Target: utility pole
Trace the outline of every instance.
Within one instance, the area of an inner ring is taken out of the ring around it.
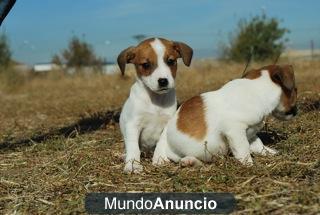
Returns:
[[[314,42],[312,38],[310,42],[311,56],[311,60],[315,59],[314,58]]]

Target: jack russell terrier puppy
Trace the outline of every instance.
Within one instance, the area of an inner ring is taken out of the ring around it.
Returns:
[[[186,66],[190,65],[193,53],[193,50],[187,45],[181,42],[175,42],[160,38],[152,38],[144,41],[135,47],[130,47],[122,51],[119,55],[117,61],[123,75],[126,63],[134,63],[137,74],[137,80],[131,88],[129,97],[123,107],[120,117],[120,128],[124,138],[126,155],[125,156],[125,164],[124,171],[129,173],[133,172],[136,173],[142,171],[142,166],[140,163],[140,150],[147,151],[155,150],[154,149],[165,126],[170,118],[173,116],[177,109],[177,105],[175,87],[175,80],[177,69],[177,59],[181,58]]]
[[[229,147],[235,158],[244,164],[249,165],[253,163],[250,153],[256,153],[264,155],[269,154],[276,154],[275,150],[265,146],[256,134],[263,126],[263,118],[270,114],[281,120],[288,120],[297,114],[296,102],[297,94],[297,89],[295,85],[295,79],[292,66],[288,65],[281,66],[275,65],[270,65],[249,72],[241,79],[237,79],[229,82],[217,91],[208,92],[192,98],[183,103],[174,116],[170,119],[161,136],[154,153],[153,164],[158,165],[170,159],[175,162],[181,162],[181,166],[201,165],[201,161],[208,162],[212,161],[214,155],[226,155]]]

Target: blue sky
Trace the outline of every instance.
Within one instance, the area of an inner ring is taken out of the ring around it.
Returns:
[[[8,35],[14,58],[19,61],[31,64],[41,62],[49,62],[53,54],[57,53],[67,46],[68,40],[74,35],[84,38],[91,44],[99,56],[106,58],[110,61],[114,61],[118,53],[123,49],[136,43],[132,36],[138,34],[145,34],[151,37],[159,36],[174,40],[183,41],[193,47],[196,57],[210,57],[216,55],[219,44],[228,41],[230,33],[235,29],[240,18],[247,18],[264,12],[270,17],[275,17],[282,20],[281,25],[291,30],[287,37],[291,40],[288,44],[289,48],[304,49],[309,48],[310,40],[313,39],[316,48],[320,48],[320,1],[315,0],[195,0],[59,0],[17,0],[16,4],[2,25],[0,30]]]

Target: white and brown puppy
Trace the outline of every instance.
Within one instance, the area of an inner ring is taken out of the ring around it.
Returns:
[[[175,162],[181,161],[182,165],[192,165],[201,164],[201,161],[209,162],[213,159],[213,155],[226,154],[230,148],[235,158],[244,164],[251,165],[253,162],[250,153],[258,153],[263,155],[270,154],[276,154],[275,150],[265,146],[256,134],[262,127],[264,117],[270,114],[281,120],[286,120],[290,119],[297,114],[296,102],[297,92],[293,69],[290,65],[281,66],[275,65],[270,65],[257,70],[253,70],[247,73],[243,79],[237,79],[229,82],[217,91],[208,92],[192,98],[183,103],[174,116],[168,123],[162,134],[154,153],[153,164],[160,164],[169,159]]]
[[[129,47],[121,52],[117,60],[122,74],[124,74],[126,63],[134,63],[137,74],[137,80],[131,88],[129,97],[123,107],[120,117],[120,127],[124,138],[126,154],[124,172],[139,172],[143,169],[140,163],[140,150],[149,151],[154,149],[165,126],[168,120],[173,116],[176,111],[177,105],[175,89],[175,80],[177,69],[177,59],[181,57],[185,65],[189,66],[191,62],[193,51],[188,45],[180,42],[175,42],[160,38],[152,38],[144,41],[135,47]]]

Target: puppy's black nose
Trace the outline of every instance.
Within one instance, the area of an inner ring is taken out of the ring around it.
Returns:
[[[159,87],[167,87],[168,85],[168,79],[166,78],[159,78],[158,81]]]
[[[287,115],[291,115],[296,116],[298,112],[297,106],[293,106],[295,107],[291,108],[292,109],[285,114]]]
[[[294,106],[293,111],[293,115],[296,116],[298,112],[297,106]]]

